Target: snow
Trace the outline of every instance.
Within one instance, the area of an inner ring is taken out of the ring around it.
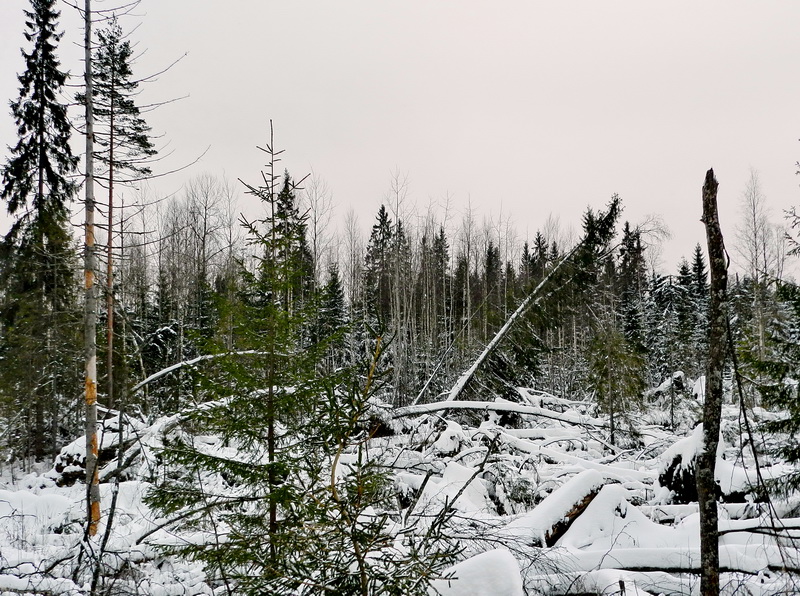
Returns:
[[[690,436],[680,439],[662,453],[661,457],[661,461],[668,465],[675,457],[680,457],[682,462],[682,466],[685,467],[691,463],[701,451],[703,444],[703,426],[701,422],[694,430]]]
[[[557,524],[563,521],[571,510],[586,497],[604,485],[606,481],[601,474],[594,470],[586,470],[572,478],[550,495],[531,512],[520,517],[508,524],[505,529],[505,534],[512,538],[522,540],[527,544],[533,543],[541,546],[546,543],[549,531]]]
[[[704,401],[705,397],[706,380],[705,376],[700,376],[695,382],[692,389],[692,395],[701,402]]]
[[[435,580],[429,592],[432,596],[437,593],[443,596],[524,596],[523,584],[518,563],[512,554],[506,549],[495,549],[480,554],[464,561],[444,571],[442,575],[447,579]]]
[[[644,437],[637,448],[612,450],[602,439],[605,420],[584,403],[520,388],[522,404],[499,400],[416,406],[398,419],[396,436],[373,439],[368,452],[392,469],[397,499],[404,503],[393,518],[397,537],[392,547],[401,553],[405,533],[425,534],[436,520],[447,519],[443,531],[457,537],[463,560],[446,570],[432,586],[444,596],[502,595],[540,594],[596,593],[625,594],[697,594],[699,562],[699,518],[696,504],[677,505],[658,484],[658,476],[677,456],[688,470],[702,444],[702,426],[697,426],[678,438],[643,416],[638,425]],[[86,577],[73,584],[71,562],[82,540],[84,485],[57,486],[58,472],[0,477],[0,594],[24,591],[74,596],[87,593]],[[132,421],[124,430],[123,441],[136,437],[127,451],[134,461],[120,485],[109,545],[111,570],[129,566],[132,580],[120,580],[120,590],[157,595],[214,593],[201,564],[162,555],[161,546],[203,542],[215,538],[206,529],[168,526],[143,501],[152,480],[162,474],[157,454],[165,434],[180,432],[185,412],[156,420],[150,425]],[[796,566],[800,553],[789,538],[800,537],[800,496],[773,504],[720,503],[720,552],[726,593],[772,594],[794,592],[795,575],[780,570],[787,564]],[[752,455],[738,433],[738,407],[726,406],[716,474],[723,493],[749,494],[754,475]],[[499,427],[499,416],[491,417],[476,428],[468,425],[463,410],[521,413],[519,428]],[[216,436],[195,437],[204,450],[236,459],[235,443],[222,447]],[[84,451],[82,437],[64,448],[59,460],[80,469]],[[103,514],[98,538],[105,532],[113,485],[101,484]],[[104,445],[115,445],[119,438],[117,419],[112,416],[104,423]],[[765,478],[779,477],[791,468],[781,463],[761,468]],[[356,459],[355,452],[343,452],[337,474],[342,475]],[[764,529],[781,526],[782,540],[766,534]],[[221,480],[211,474],[207,479],[209,489],[221,487]],[[766,420],[774,413],[758,410],[757,416]],[[105,475],[117,464],[112,460],[102,471]]]
[[[439,455],[452,455],[456,453],[460,450],[461,445],[468,443],[467,437],[461,426],[457,423],[453,421],[448,421],[446,429],[441,433],[439,437],[432,446],[435,453]]]
[[[449,462],[445,468],[440,479],[434,479],[428,482],[419,501],[419,510],[427,512],[437,511],[444,507],[452,507],[460,511],[473,514],[490,511],[492,507],[486,487],[480,479],[475,478],[478,471],[474,468],[465,466],[455,462]]]

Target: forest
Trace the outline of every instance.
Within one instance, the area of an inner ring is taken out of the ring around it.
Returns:
[[[662,270],[656,253],[667,232],[658,219],[626,221],[623,197],[612,195],[566,227],[545,217],[528,239],[510,218],[444,204],[420,210],[408,198],[408,179],[398,171],[364,235],[354,212],[340,213],[323,178],[282,169],[280,123],[265,128],[262,171],[246,172],[235,182],[214,173],[194,174],[177,195],[161,197],[147,182],[160,175],[158,140],[145,120],[150,106],[140,106],[130,40],[116,16],[98,19],[86,0],[86,73],[76,92],[57,58],[60,14],[55,0],[31,0],[27,11],[19,98],[10,98],[18,139],[7,139],[0,195],[11,220],[0,244],[0,586],[2,594],[500,594],[779,594],[798,590],[800,520],[797,382],[800,365],[800,290],[785,270],[800,251],[793,210],[779,223],[770,220],[756,170],[741,193],[736,236],[697,245],[671,270]],[[713,172],[698,172],[697,213],[717,188]],[[714,512],[711,539],[703,533],[706,501]],[[242,215],[241,194],[258,207],[255,216]],[[703,435],[715,407],[718,434]]]

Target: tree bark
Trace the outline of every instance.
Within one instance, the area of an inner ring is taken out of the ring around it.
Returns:
[[[114,115],[114,74],[112,71],[111,90],[111,100],[109,104],[109,160],[108,173],[109,177],[108,194],[107,260],[106,286],[107,327],[106,346],[107,388],[107,407],[114,408],[114,364],[113,360],[114,344],[114,307],[113,248],[114,204]]]
[[[707,172],[702,191],[703,207],[703,221],[706,229],[710,274],[709,339],[709,351],[706,372],[706,386],[703,419],[703,446],[698,455],[697,483],[700,519],[701,579],[701,596],[717,596],[719,592],[719,542],[715,476],[716,455],[719,439],[723,393],[723,375],[726,346],[726,314],[727,262],[724,244],[718,218],[717,199],[718,184],[711,169]]]
[[[93,143],[94,130],[93,109],[93,87],[91,53],[91,0],[85,0],[84,19],[85,83],[86,149],[85,198],[85,234],[84,257],[85,291],[84,316],[85,382],[85,420],[86,454],[85,462],[87,493],[87,534],[93,537],[96,533],[100,517],[100,498],[98,468],[96,333],[97,301],[95,287],[95,244],[94,225],[95,207],[94,184]]]

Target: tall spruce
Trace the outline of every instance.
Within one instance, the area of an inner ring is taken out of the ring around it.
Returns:
[[[115,193],[117,184],[128,184],[151,175],[149,164],[156,152],[150,137],[150,128],[143,118],[135,100],[140,82],[133,78],[132,64],[133,52],[130,41],[125,37],[115,15],[106,28],[97,32],[97,46],[92,57],[93,79],[93,103],[95,154],[96,163],[104,168],[94,174],[107,188],[106,305],[106,373],[107,401],[109,406],[114,406],[114,311],[115,307],[114,288],[114,261]],[[86,94],[80,93],[77,100],[84,103]]]
[[[623,228],[617,273],[617,283],[620,299],[619,309],[621,314],[624,335],[632,347],[641,353],[645,352],[644,301],[647,283],[644,251],[639,230],[631,229],[630,224],[626,221]]]
[[[69,395],[76,379],[76,355],[78,342],[73,330],[76,305],[75,252],[69,226],[70,202],[76,189],[72,176],[78,163],[69,146],[70,130],[66,106],[59,97],[69,75],[61,69],[55,50],[63,34],[57,32],[59,12],[54,9],[55,0],[31,0],[31,10],[26,10],[26,40],[32,44],[30,52],[22,51],[27,70],[18,75],[21,96],[10,104],[19,139],[3,169],[1,196],[14,220],[2,243],[2,281],[5,286],[0,310],[2,334],[4,393],[27,423],[23,446],[39,460],[58,449],[61,429],[72,418],[66,413],[74,411],[65,401],[64,395]],[[63,432],[73,432],[68,423]]]
[[[29,53],[22,51],[27,70],[17,76],[20,83],[20,97],[11,103],[11,110],[17,126],[18,142],[10,151],[11,155],[3,170],[2,197],[7,203],[9,213],[18,216],[6,238],[14,241],[17,235],[34,220],[41,226],[64,224],[69,214],[68,204],[75,191],[75,183],[70,179],[77,165],[77,158],[73,156],[69,145],[70,129],[66,105],[59,97],[69,74],[59,69],[60,63],[56,55],[57,45],[63,34],[57,32],[57,23],[60,13],[54,9],[55,0],[31,0],[31,10],[24,11],[27,18],[25,38],[34,45]]]
[[[691,264],[691,281],[689,286],[690,306],[692,311],[693,323],[690,339],[687,345],[690,353],[692,369],[698,372],[703,368],[708,352],[708,340],[707,331],[709,323],[708,315],[709,297],[709,291],[708,270],[702,248],[699,243],[695,247]]]
[[[331,263],[328,267],[327,281],[320,291],[318,312],[316,314],[316,326],[314,338],[315,342],[327,341],[327,347],[322,365],[323,372],[330,374],[347,363],[347,353],[345,332],[349,325],[343,288],[337,263]]]
[[[366,308],[369,318],[374,322],[380,321],[385,324],[389,321],[392,310],[392,248],[394,240],[392,221],[384,204],[382,204],[376,216],[376,221],[372,228],[366,251],[364,269],[364,295],[368,301]]]
[[[381,337],[371,338],[371,357],[354,368],[326,372],[324,364],[331,342],[306,331],[322,329],[309,324],[343,311],[342,292],[336,270],[332,269],[324,303],[326,317],[315,312],[317,300],[307,299],[302,289],[314,280],[313,268],[307,267],[304,217],[296,212],[293,200],[296,188],[287,175],[279,192],[280,179],[272,174],[276,153],[269,144],[270,160],[264,186],[247,188],[262,202],[267,215],[259,221],[245,222],[257,265],[246,274],[237,326],[243,352],[230,354],[198,382],[205,404],[186,415],[186,422],[165,441],[161,459],[170,470],[149,495],[149,502],[179,525],[207,529],[208,541],[180,546],[175,550],[204,563],[207,577],[226,594],[426,594],[434,563],[419,554],[401,555],[390,547],[396,522],[387,515],[395,497],[385,467],[375,460],[375,450],[367,452],[369,401],[382,382],[376,373],[384,344]],[[337,321],[329,320],[324,331],[336,334]]]
[[[796,465],[800,460],[800,445],[796,439],[800,430],[800,402],[796,380],[800,377],[800,287],[794,284],[782,283],[777,286],[776,295],[782,306],[782,316],[774,318],[767,330],[768,343],[765,357],[760,358],[755,350],[743,350],[743,363],[751,368],[764,406],[776,410],[776,415],[761,423],[761,428],[772,436],[767,443],[770,454]],[[800,489],[800,470],[796,467],[770,484],[770,488],[784,496]]]

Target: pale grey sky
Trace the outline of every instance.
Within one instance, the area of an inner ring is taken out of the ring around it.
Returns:
[[[740,201],[751,167],[759,171],[762,188],[778,222],[782,209],[800,203],[795,163],[800,157],[800,34],[800,3],[787,2],[563,2],[444,0],[362,1],[143,0],[136,17],[122,23],[128,27],[141,23],[132,36],[146,52],[136,67],[140,75],[155,71],[187,52],[186,58],[145,91],[144,100],[189,96],[148,116],[148,121],[169,140],[175,155],[163,163],[164,168],[190,161],[208,145],[212,146],[200,164],[157,185],[160,190],[175,190],[192,175],[206,171],[257,182],[263,157],[254,147],[265,142],[270,118],[275,122],[278,145],[286,150],[285,166],[298,177],[312,169],[331,187],[339,214],[354,206],[364,227],[370,226],[395,170],[408,174],[410,199],[421,211],[450,193],[455,210],[463,210],[469,200],[481,214],[512,215],[519,234],[532,236],[551,212],[576,227],[586,206],[602,207],[614,192],[624,200],[624,217],[635,223],[652,213],[660,214],[674,234],[663,255],[668,271],[704,237],[700,216],[700,189],[706,169],[713,166],[720,182],[720,215],[730,250]],[[1,0],[0,5],[0,102],[16,98],[25,0]],[[78,20],[71,9],[63,5],[62,63],[75,74],[81,73]],[[7,110],[0,112],[0,152],[14,142],[14,125]]]

